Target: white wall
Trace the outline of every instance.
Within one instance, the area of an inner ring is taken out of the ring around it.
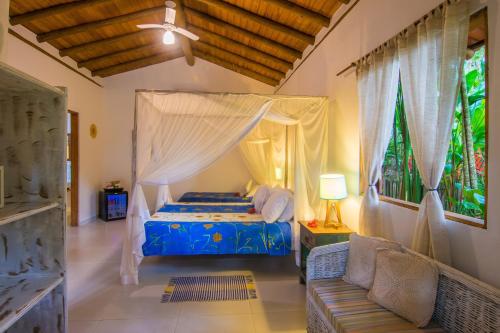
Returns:
[[[194,67],[187,66],[183,57],[168,62],[110,77],[104,80],[105,90],[105,107],[103,115],[103,126],[102,133],[105,142],[102,181],[114,179],[121,180],[126,188],[130,188],[131,176],[132,134],[135,103],[135,89],[144,89],[215,92],[256,93],[272,93],[272,87],[197,58]],[[251,177],[243,163],[238,150],[233,150],[201,174],[189,180],[172,186],[173,195],[177,196],[188,190],[195,191],[241,191],[246,183]]]
[[[352,70],[339,78],[335,75],[348,65],[396,34],[442,2],[442,0],[386,0],[366,1],[360,2],[338,27],[327,38],[315,52],[280,90],[280,94],[325,95],[331,98],[330,144],[331,148],[329,170],[346,174],[351,198],[344,202],[343,212],[344,218],[349,225],[356,230],[358,226],[357,216],[359,207],[359,151],[358,106],[355,74]],[[489,143],[489,174],[488,229],[485,230],[450,221],[447,225],[451,241],[454,266],[493,285],[500,287],[500,262],[497,257],[500,250],[500,153],[500,116],[497,109],[500,105],[500,29],[499,0],[482,1],[488,4],[489,28],[490,78]],[[415,212],[407,209],[383,203],[385,236],[402,242],[409,245],[414,226]]]
[[[101,148],[103,144],[102,137],[99,133],[96,139],[91,139],[89,133],[89,127],[91,123],[96,123],[99,130],[101,122],[103,95],[103,89],[68,69],[59,63],[11,35],[7,35],[7,40],[9,45],[4,62],[36,78],[54,86],[62,86],[68,89],[68,108],[79,113],[80,127],[79,147],[80,159],[80,167],[79,184],[80,188],[79,209],[79,222],[86,222],[94,218],[97,211],[97,194],[101,184],[100,164],[101,160]],[[27,39],[34,37],[26,35]]]

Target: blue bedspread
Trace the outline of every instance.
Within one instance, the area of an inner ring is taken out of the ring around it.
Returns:
[[[166,255],[210,255],[233,254],[267,254],[273,256],[284,256],[291,254],[291,247],[292,237],[290,224],[286,222],[279,222],[268,224],[264,222],[215,222],[211,221],[203,222],[173,222],[149,221],[145,223],[146,239],[143,250],[145,256]]]
[[[250,208],[254,208],[252,204],[232,205],[218,205],[216,203],[209,205],[200,205],[194,204],[190,205],[182,204],[167,204],[158,210],[159,212],[182,213],[193,213],[197,212],[218,213],[247,213]]]
[[[182,197],[177,201],[182,202],[251,202],[252,197],[244,197],[239,195],[239,193],[233,192],[187,192],[182,195]]]

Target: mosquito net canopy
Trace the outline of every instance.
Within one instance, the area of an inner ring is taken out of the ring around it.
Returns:
[[[311,219],[318,215],[320,209],[319,190],[319,177],[326,167],[328,149],[327,145],[328,129],[327,118],[328,100],[323,97],[312,97],[219,93],[153,92],[136,92],[136,114],[134,134],[134,188],[128,211],[120,272],[123,284],[138,284],[138,267],[143,258],[142,247],[145,241],[144,223],[151,217],[142,188],[143,184],[158,186],[157,209],[164,204],[172,201],[169,185],[182,181],[203,171],[218,159],[239,144],[253,178],[260,182],[273,182],[269,175],[269,168],[284,167],[283,146],[293,145],[293,149],[286,147],[287,151],[293,151],[288,165],[294,165],[290,173],[293,177],[288,186],[294,189],[295,219]],[[273,124],[286,125],[285,139]],[[255,144],[255,140],[267,140],[267,144]]]

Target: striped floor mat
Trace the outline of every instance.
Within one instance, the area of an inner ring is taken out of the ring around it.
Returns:
[[[224,275],[220,276],[197,276],[175,277],[171,278],[168,285],[165,288],[162,298],[162,303],[173,302],[190,302],[227,301],[255,299],[257,298],[255,287],[254,279],[252,275]]]

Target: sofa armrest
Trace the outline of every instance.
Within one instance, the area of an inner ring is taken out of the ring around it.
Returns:
[[[312,249],[307,259],[307,281],[319,279],[335,278],[344,276],[345,272],[349,250],[349,242],[338,243],[329,245],[316,247]]]

